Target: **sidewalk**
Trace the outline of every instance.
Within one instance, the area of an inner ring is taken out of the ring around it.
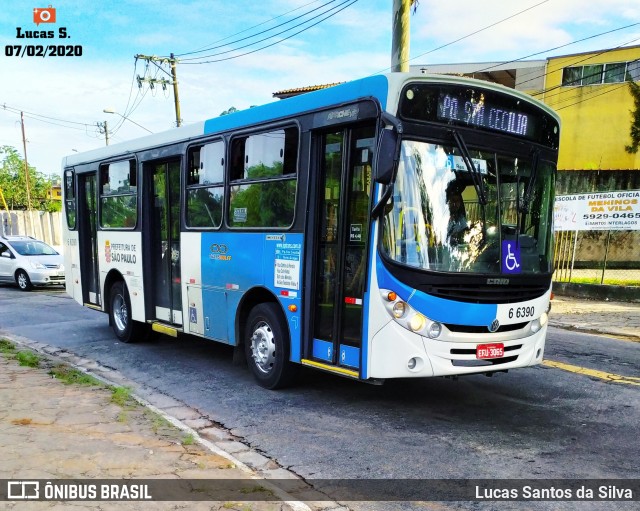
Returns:
[[[28,502],[23,500],[0,501],[2,510],[96,509],[102,511],[114,510],[165,509],[261,511],[278,511],[341,510],[338,504],[321,501],[323,496],[310,490],[304,482],[300,481],[300,500],[282,491],[265,479],[290,479],[294,476],[230,436],[222,429],[196,416],[195,412],[176,403],[164,402],[180,422],[151,405],[145,406],[132,398],[128,391],[114,393],[97,379],[94,385],[67,384],[48,373],[61,362],[40,356],[39,368],[20,366],[15,354],[25,348],[18,343],[13,351],[4,341],[0,357],[0,479],[27,481],[41,480],[39,494],[44,495],[45,481],[57,482],[70,479],[83,479],[85,484],[100,480],[125,480],[182,479],[188,484],[194,480],[225,480],[224,498],[217,501],[197,501],[201,496],[190,490],[194,499],[182,504],[166,501],[141,502],[73,501]],[[0,488],[0,496],[9,494],[8,488]],[[199,428],[198,433],[186,424]]]
[[[608,301],[596,301],[556,295],[552,303],[549,319],[550,326],[590,333],[607,335],[634,341],[640,342],[640,303]]]
[[[218,501],[158,502],[148,503],[91,501],[75,502],[3,502],[1,508],[11,510],[95,509],[104,510],[170,509],[266,511],[346,510],[338,504],[327,501],[301,481],[299,491],[287,495],[267,480],[295,479],[293,475],[268,458],[256,452],[194,410],[166,396],[146,395],[135,383],[127,381],[115,371],[56,348],[25,339],[15,338],[16,349],[0,356],[0,479],[39,480],[84,479],[133,479],[234,480],[238,497]],[[550,315],[550,326],[609,335],[640,342],[640,303],[601,302],[555,297]],[[131,387],[147,401],[133,402],[127,394],[120,404],[113,402],[113,393],[104,384],[97,386],[68,385],[49,374],[49,369],[62,361],[120,387]],[[36,351],[42,359],[39,368],[20,367],[14,353],[25,348]],[[269,494],[280,500],[258,499]],[[258,500],[248,501],[254,494]]]

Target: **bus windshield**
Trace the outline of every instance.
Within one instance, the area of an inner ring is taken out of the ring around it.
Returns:
[[[552,272],[552,223],[555,168],[552,163],[538,159],[535,152],[527,159],[484,150],[464,149],[473,166],[465,163],[465,156],[457,145],[447,146],[415,140],[403,140],[401,148],[401,157],[391,198],[386,208],[383,223],[382,251],[393,261],[422,270],[441,272],[459,272],[489,274],[505,273],[503,251],[518,251],[519,256],[517,267],[509,267],[507,273],[534,274]]]

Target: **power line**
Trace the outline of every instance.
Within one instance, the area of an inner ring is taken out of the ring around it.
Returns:
[[[327,10],[322,13],[294,26],[265,38],[243,46],[221,52],[194,58],[181,60],[182,64],[201,64],[212,63],[234,59],[254,53],[270,47],[285,41],[305,31],[334,16],[340,12],[356,3],[359,0],[346,0],[341,3]],[[218,59],[199,62],[185,62],[185,61],[214,57],[243,49],[276,37],[308,23],[319,18],[322,19],[288,36],[254,50],[237,55]],[[330,12],[331,13],[323,18],[320,17]]]
[[[247,32],[278,19],[289,14],[304,8],[322,0],[313,0],[313,1],[291,10],[284,13],[275,17],[253,26],[246,29],[213,42],[209,44],[214,45],[231,38],[242,34]],[[207,51],[207,48],[209,45],[205,45],[205,46],[193,51],[180,54],[176,54],[176,57],[179,57],[203,51]]]
[[[224,47],[231,45],[265,34],[282,26],[286,25],[311,13],[321,9],[326,6],[338,0],[330,0],[324,4],[300,15],[277,25],[268,29],[262,31],[236,40],[231,42],[224,45],[219,45],[215,46],[219,42],[225,41],[233,36],[231,36],[220,40],[215,43],[211,43],[213,46],[206,47],[206,48],[180,54],[176,55],[179,57],[212,50]],[[214,55],[208,55],[210,56],[194,57],[197,58],[205,58]],[[191,59],[180,59],[183,60],[193,60]],[[272,37],[279,34],[274,34]],[[255,44],[262,41],[257,41]],[[240,33],[246,32],[246,30]],[[292,27],[291,29],[297,27]],[[240,47],[239,49],[244,47]]]

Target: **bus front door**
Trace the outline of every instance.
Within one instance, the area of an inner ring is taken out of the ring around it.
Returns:
[[[78,224],[79,233],[80,265],[83,301],[87,306],[101,306],[98,260],[97,239],[97,177],[96,172],[85,174],[78,174],[79,207]]]
[[[367,270],[367,251],[371,185],[371,165],[375,130],[374,125],[325,133],[319,137],[319,166],[320,174],[316,239],[316,253],[313,314],[312,346],[309,353],[315,361],[341,367],[340,371],[357,377],[361,366],[361,352],[363,333],[363,309]]]
[[[153,195],[150,205],[151,210],[150,221],[150,238],[151,258],[153,274],[153,292],[156,319],[169,324],[179,326],[183,323],[182,312],[181,279],[180,262],[181,258],[180,235],[180,160],[162,162],[153,162],[151,171],[151,191]]]

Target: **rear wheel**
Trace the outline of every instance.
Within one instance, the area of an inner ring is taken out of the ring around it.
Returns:
[[[126,343],[141,340],[145,340],[149,329],[148,325],[133,320],[132,318],[130,297],[126,285],[122,280],[112,285],[110,293],[110,323],[117,338],[121,341]]]
[[[259,384],[264,388],[273,389],[281,388],[291,383],[297,372],[298,366],[290,362],[290,341],[286,324],[277,305],[270,303],[266,303],[255,306],[249,315],[245,332],[245,355],[250,369]]]
[[[16,282],[19,287],[22,291],[30,291],[33,287],[33,286],[28,275],[24,270],[21,269],[16,272],[15,277]]]

